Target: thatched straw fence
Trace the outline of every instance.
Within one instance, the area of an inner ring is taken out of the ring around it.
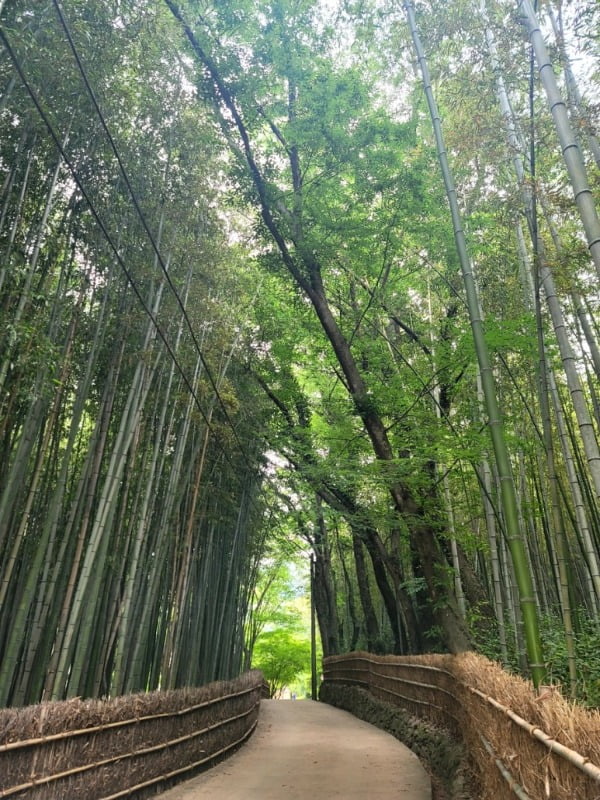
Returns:
[[[64,800],[68,798],[84,798],[88,800],[115,800],[122,797],[147,796],[212,764],[243,743],[251,734],[256,726],[263,683],[261,672],[252,671],[231,682],[216,682],[200,688],[130,695],[103,701],[73,700],[0,711],[0,798],[25,798],[29,800]]]
[[[581,800],[600,800],[600,712],[583,709],[564,699],[556,688],[548,687],[536,695],[530,682],[508,674],[496,664],[476,654],[401,657],[379,656],[359,652],[324,659],[324,685],[352,685],[365,688],[374,696],[445,728],[464,742],[467,748],[481,800]]]

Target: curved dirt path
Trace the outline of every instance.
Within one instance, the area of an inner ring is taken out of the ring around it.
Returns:
[[[237,753],[200,776],[176,786],[159,796],[161,800],[327,800],[334,798],[351,800],[431,800],[430,779],[416,756],[392,736],[356,718],[349,713],[325,704],[309,701],[269,700],[262,702],[258,726],[251,738]]]

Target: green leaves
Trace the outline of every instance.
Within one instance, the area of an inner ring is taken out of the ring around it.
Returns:
[[[303,673],[310,671],[310,642],[307,638],[303,638],[289,630],[281,629],[264,632],[256,644],[252,667],[261,670],[265,679],[269,685],[271,697],[277,697],[285,687],[290,687]]]

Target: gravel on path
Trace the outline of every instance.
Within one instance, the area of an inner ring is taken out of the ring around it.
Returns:
[[[159,796],[161,800],[322,800],[333,798],[354,800],[431,800],[431,790],[429,777],[415,754],[389,734],[337,708],[308,700],[262,700],[257,729],[249,740],[237,753],[201,775],[174,787]]]

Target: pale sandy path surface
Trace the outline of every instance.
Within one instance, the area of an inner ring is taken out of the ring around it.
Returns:
[[[333,798],[353,800],[431,800],[430,780],[417,757],[392,736],[354,717],[347,712],[314,701],[262,700],[258,726],[251,738],[235,755],[198,777],[174,787],[159,796],[160,800],[326,800]]]

